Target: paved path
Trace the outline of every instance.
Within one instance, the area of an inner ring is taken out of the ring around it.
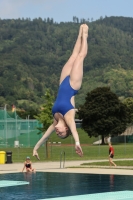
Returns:
[[[65,168],[60,168],[60,162],[39,162],[33,163],[33,167],[37,170],[36,171],[50,172],[75,173],[83,173],[100,174],[116,174],[129,175],[133,175],[133,170],[132,171],[131,168],[132,167],[125,167],[128,169],[120,169],[120,167],[113,167],[109,168],[103,167],[94,167],[96,168],[88,167],[81,167],[80,165],[83,163],[99,162],[104,161],[109,161],[107,160],[92,160],[90,161],[86,160],[84,161],[66,161],[65,164]],[[0,164],[0,174],[5,173],[12,173],[21,172],[23,167],[23,163],[14,163],[10,164]],[[114,161],[119,160],[124,160],[122,159],[114,159]],[[126,160],[133,160],[133,159],[123,159]],[[72,167],[77,167],[75,168],[70,168]],[[133,169],[133,167],[132,168]]]

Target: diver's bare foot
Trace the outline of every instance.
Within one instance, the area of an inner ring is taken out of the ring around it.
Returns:
[[[88,32],[89,28],[85,23],[83,26],[83,36],[87,36],[88,38]]]
[[[81,26],[80,24],[79,33],[79,37],[82,37],[83,29],[84,24],[82,24]]]

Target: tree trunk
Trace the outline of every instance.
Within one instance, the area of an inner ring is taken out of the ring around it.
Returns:
[[[102,135],[102,140],[101,145],[104,145],[105,144],[104,139],[104,135]]]
[[[46,158],[48,158],[48,144],[47,140],[45,145],[46,149]]]

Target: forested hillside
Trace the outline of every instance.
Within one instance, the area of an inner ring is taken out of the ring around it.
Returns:
[[[18,107],[26,109],[30,107],[38,107],[43,101],[42,97],[48,87],[52,91],[50,92],[56,96],[59,78],[62,67],[70,56],[74,45],[80,24],[78,19],[72,22],[64,23],[63,22],[59,24],[54,22],[53,19],[43,19],[39,18],[31,21],[30,19],[4,20],[0,20],[0,107],[7,103],[9,107],[14,104]],[[133,97],[133,22],[133,18],[117,17],[106,17],[93,22],[85,21],[90,26],[88,43],[89,47],[89,51],[84,64],[84,76],[82,88],[76,98],[77,105],[83,102],[87,92],[99,86],[110,86],[113,92],[122,98],[129,97]]]

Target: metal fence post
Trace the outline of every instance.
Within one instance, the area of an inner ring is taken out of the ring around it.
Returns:
[[[63,163],[63,167],[64,169],[65,167],[65,151],[62,151],[60,154],[60,168],[62,168],[61,166],[62,162],[62,156],[64,158]]]

